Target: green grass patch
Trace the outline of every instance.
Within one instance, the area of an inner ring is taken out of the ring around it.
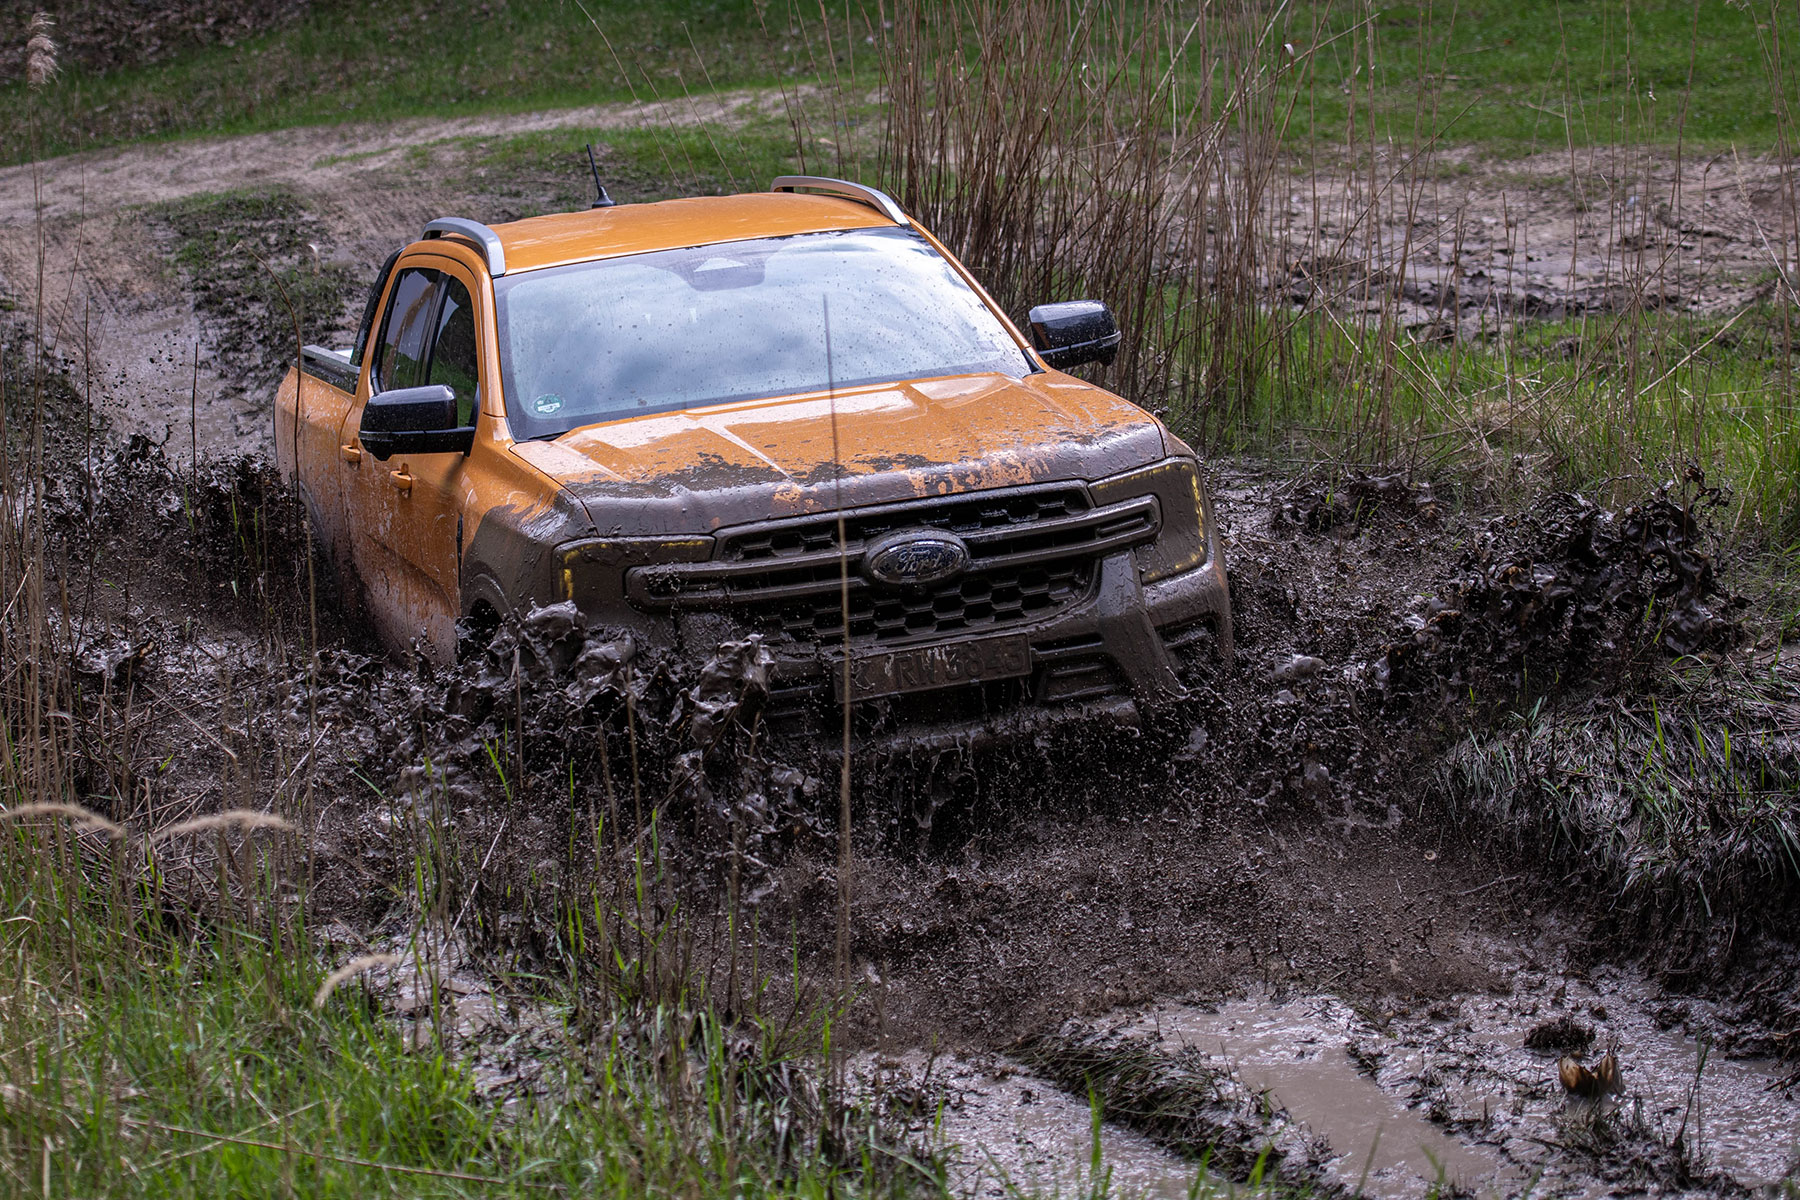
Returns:
[[[880,15],[864,0],[828,10],[766,0],[665,0],[635,5],[612,0],[462,0],[400,12],[361,0],[340,0],[241,44],[196,47],[157,63],[98,72],[73,69],[35,97],[17,81],[0,90],[0,119],[29,133],[6,150],[6,162],[143,139],[250,132],[311,123],[522,111],[788,83],[868,84],[876,77]],[[1609,144],[1674,144],[1759,152],[1775,144],[1800,81],[1779,48],[1800,44],[1800,15],[1791,6],[1711,0],[1669,6],[1622,0],[1392,4],[1383,8],[1334,0],[1205,11],[1206,39],[1249,49],[1278,83],[1290,144],[1352,145],[1437,139],[1506,153]],[[1191,94],[1211,77],[1216,104],[1227,97],[1215,55],[1192,54],[1177,67],[1177,90]],[[1143,19],[1132,10],[1100,15],[1114,26]],[[1183,44],[1181,28],[1159,43]]]
[[[1425,341],[1317,313],[1299,316],[1262,313],[1231,349],[1231,378],[1211,388],[1204,381],[1178,389],[1167,413],[1177,431],[1212,449],[1316,462],[1322,459],[1411,469],[1426,475],[1467,474],[1526,487],[1549,483],[1598,491],[1602,498],[1623,503],[1694,465],[1734,491],[1733,529],[1784,545],[1800,535],[1800,405],[1782,311],[1772,302],[1731,319],[1662,313],[1519,322],[1503,334],[1451,343]],[[1202,370],[1209,350],[1203,341],[1186,348]]]
[[[640,5],[613,0],[462,0],[398,10],[363,0],[345,0],[320,6],[291,25],[238,44],[196,48],[155,64],[94,73],[71,69],[39,94],[16,82],[0,90],[0,122],[31,134],[11,141],[3,154],[9,163],[127,141],[210,134],[234,134],[306,124],[416,116],[519,112],[545,108],[674,97],[722,88],[772,84],[830,58],[816,28],[791,24],[785,6],[746,0],[668,0]]]
[[[611,197],[618,203],[647,202],[693,195],[728,194],[765,190],[774,177],[800,169],[791,129],[760,115],[742,125],[719,123],[680,127],[571,129],[532,133],[497,139],[461,139],[451,148],[452,171],[462,188],[518,205],[519,215],[578,210],[596,198],[585,146],[594,145],[599,174]],[[421,163],[439,158],[437,148],[420,150]]]
[[[1469,814],[1517,850],[1551,864],[1577,870],[1581,889],[1614,899],[1614,910],[1650,924],[1696,928],[1780,909],[1800,890],[1800,763],[1792,738],[1781,736],[1782,716],[1800,702],[1793,679],[1777,671],[1694,665],[1669,677],[1653,694],[1604,698],[1573,712],[1530,711],[1501,732],[1472,734],[1448,754],[1436,773],[1436,791],[1457,811]]]
[[[724,1196],[834,1197],[943,1195],[941,1177],[852,1113],[835,1122],[801,1078],[814,1069],[820,1053],[799,1054],[793,1036],[814,1026],[726,1025],[696,998],[692,1006],[609,1011],[585,1025],[564,1021],[569,1007],[547,983],[512,998],[535,1008],[539,1018],[512,1033],[506,1054],[536,1082],[482,1083],[471,1065],[470,1043],[454,1034],[453,994],[425,983],[423,1010],[398,1017],[358,977],[316,1003],[327,968],[353,952],[314,943],[276,879],[285,856],[254,840],[233,852],[244,871],[226,892],[175,888],[135,839],[110,845],[102,832],[47,814],[0,825],[0,1069],[0,1195],[195,1197],[286,1195],[361,1197]],[[410,946],[395,970],[414,972]]]
[[[1617,144],[1685,144],[1698,150],[1736,146],[1749,153],[1772,147],[1783,122],[1791,130],[1796,68],[1776,65],[1800,36],[1800,15],[1791,5],[1713,0],[1666,4],[1611,0],[1572,4],[1563,0],[1476,0],[1474,4],[1419,1],[1378,6],[1318,0],[1286,8],[1271,39],[1271,65],[1279,65],[1290,43],[1301,58],[1287,97],[1294,103],[1293,133],[1327,143],[1414,142],[1439,136],[1448,144],[1470,144],[1505,153]]]

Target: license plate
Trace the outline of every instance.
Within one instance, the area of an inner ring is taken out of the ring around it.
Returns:
[[[849,687],[851,699],[857,700],[1027,675],[1031,668],[1029,645],[1023,634],[938,644],[853,655],[850,660]],[[844,697],[845,681],[841,658],[832,668],[838,700]]]

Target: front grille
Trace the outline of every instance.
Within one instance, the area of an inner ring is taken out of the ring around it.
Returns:
[[[836,515],[823,515],[723,531],[712,561],[632,569],[627,576],[628,595],[641,607],[732,611],[769,636],[828,646],[844,639],[843,572],[849,570],[849,633],[852,644],[881,644],[999,631],[1043,619],[1088,597],[1096,582],[1101,557],[1154,539],[1161,521],[1155,499],[1147,496],[1095,509],[1079,486],[1055,485],[936,498],[845,513],[845,550],[839,554]],[[871,583],[860,571],[864,547],[890,532],[925,527],[956,533],[969,546],[970,566],[957,578],[920,587]]]
[[[892,589],[862,586],[851,591],[849,609],[852,642],[889,642],[931,634],[981,633],[1044,617],[1087,595],[1094,574],[1091,562],[1063,562],[1047,565],[969,573],[956,580],[924,588]],[[776,608],[764,615],[766,632],[829,644],[843,639],[843,606],[838,593]]]
[[[845,515],[845,545],[854,554],[872,540],[899,529],[926,527],[950,531],[962,536],[994,530],[1020,528],[1089,511],[1091,504],[1084,489],[1075,486],[973,494],[851,512]],[[723,536],[718,559],[730,562],[778,561],[808,554],[836,552],[838,545],[837,519],[835,515],[804,521],[766,525]]]

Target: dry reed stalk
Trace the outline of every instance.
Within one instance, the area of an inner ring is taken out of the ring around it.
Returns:
[[[250,832],[263,829],[295,833],[295,826],[288,820],[274,814],[251,810],[238,809],[191,819],[152,833],[147,840],[151,845],[192,833],[210,830]]]
[[[33,802],[0,810],[0,823],[17,822],[34,816],[53,816],[67,818],[79,828],[101,832],[114,839],[122,839],[128,836],[127,829],[82,806],[60,802]]]
[[[1009,312],[1020,315],[1030,304],[1086,296],[1106,299],[1129,334],[1118,359],[1099,379],[1147,405],[1244,410],[1269,348],[1255,331],[1267,252],[1255,228],[1261,197],[1272,175],[1283,116],[1265,62],[1266,23],[1191,16],[1161,0],[1126,15],[1055,3],[960,0],[941,6],[902,0],[881,46],[888,121],[879,168],[885,184],[962,258]]]
[[[48,13],[40,11],[33,14],[27,26],[26,63],[26,77],[28,86],[35,90],[43,87],[59,74],[58,49],[50,33],[55,23]]]
[[[401,956],[387,953],[375,953],[358,956],[353,958],[327,976],[317,991],[313,1000],[313,1008],[322,1008],[331,995],[344,983],[367,971],[400,965],[404,960]]]

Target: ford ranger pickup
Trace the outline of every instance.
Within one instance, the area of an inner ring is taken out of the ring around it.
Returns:
[[[758,634],[773,658],[766,718],[805,727],[852,701],[867,731],[982,729],[1008,713],[1136,719],[1140,702],[1178,695],[1201,656],[1231,653],[1227,577],[1194,453],[1148,412],[1064,370],[1113,357],[1121,335],[1104,304],[1078,300],[1033,308],[1025,335],[948,251],[883,192],[842,180],[777,178],[770,192],[604,207],[489,226],[458,217],[433,221],[380,271],[351,349],[305,348],[277,394],[276,461],[297,486],[320,544],[385,642],[445,662],[506,614],[571,601],[590,624],[628,634],[641,646],[702,657],[724,640]]]

